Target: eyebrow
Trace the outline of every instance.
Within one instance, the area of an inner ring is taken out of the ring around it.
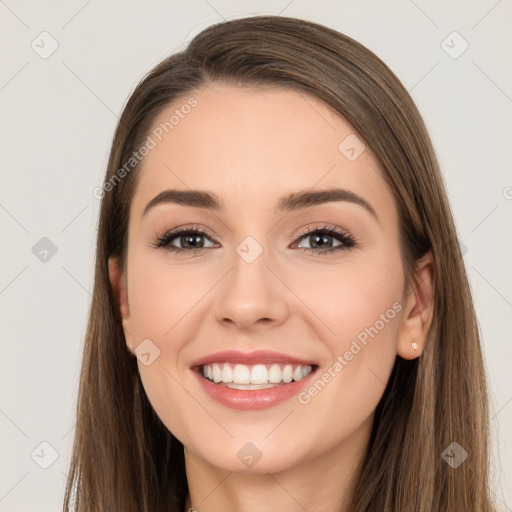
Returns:
[[[342,201],[353,203],[365,208],[369,212],[379,221],[378,217],[372,206],[364,199],[358,195],[350,191],[338,188],[318,191],[304,190],[286,195],[279,199],[277,207],[277,212],[290,212],[326,203]],[[142,215],[146,215],[151,209],[160,204],[172,203],[184,206],[203,208],[216,211],[224,211],[224,203],[216,194],[198,190],[185,190],[169,189],[163,191],[153,198],[146,206]]]

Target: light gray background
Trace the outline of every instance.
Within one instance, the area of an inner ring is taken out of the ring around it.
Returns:
[[[512,130],[511,32],[512,4],[510,0],[447,1],[405,0],[383,1],[246,1],[196,0],[188,2],[83,0],[43,2],[16,0],[0,0],[0,31],[2,59],[0,74],[1,163],[0,212],[1,237],[0,292],[1,343],[0,358],[0,512],[60,510],[74,427],[74,414],[82,347],[92,289],[95,235],[99,203],[91,192],[101,184],[116,120],[133,87],[152,66],[181,47],[204,27],[216,21],[255,14],[279,14],[312,20],[342,31],[370,48],[394,70],[412,95],[423,114],[440,159],[456,221],[479,317],[492,396],[492,411],[494,492],[505,509],[512,510],[512,445],[510,433],[512,429],[511,340],[512,277],[510,272],[511,240],[512,177],[510,173]],[[42,237],[48,237],[59,250],[44,263],[31,250]],[[60,46],[45,60],[31,46],[33,40],[41,53],[51,48],[49,36],[38,36],[46,30]],[[458,53],[465,43],[455,35],[442,42],[456,30],[470,47],[455,59],[444,50]],[[54,449],[59,455],[47,469],[40,467],[51,463]]]

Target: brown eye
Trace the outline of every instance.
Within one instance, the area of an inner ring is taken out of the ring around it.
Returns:
[[[197,228],[182,228],[167,232],[156,240],[152,247],[161,248],[175,253],[188,252],[195,252],[205,249],[215,247],[215,243],[211,239],[205,231]],[[343,250],[347,250],[356,245],[355,240],[345,232],[337,228],[325,226],[322,228],[317,228],[308,230],[302,233],[297,240],[309,239],[309,247],[303,247],[297,244],[296,247],[317,254],[321,254],[332,253]]]
[[[152,245],[157,248],[164,248],[169,251],[176,252],[188,251],[191,252],[211,247],[213,245],[205,245],[205,238],[211,241],[205,231],[197,229],[181,229],[179,230],[171,231],[158,238],[156,242]]]
[[[345,232],[333,227],[325,226],[322,228],[317,228],[302,233],[298,240],[309,239],[309,247],[301,247],[299,244],[298,247],[311,252],[320,254],[331,253],[343,250],[347,250],[356,245],[355,240]],[[338,241],[338,245],[334,243]]]

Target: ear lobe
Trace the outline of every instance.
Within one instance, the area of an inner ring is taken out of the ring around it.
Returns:
[[[397,346],[397,352],[399,356],[405,359],[414,359],[420,355],[424,349],[429,330],[433,320],[435,292],[435,264],[430,249],[416,264],[414,268],[413,273],[410,277],[410,283],[405,299],[404,310],[401,322]]]
[[[123,274],[119,264],[118,258],[114,257],[110,257],[108,261],[109,278],[113,291],[122,319],[129,317],[129,306],[127,300],[125,277]]]
[[[132,334],[132,324],[129,306],[127,298],[127,294],[126,277],[121,270],[118,258],[114,257],[110,257],[108,261],[109,278],[116,301],[116,305],[121,316],[127,345],[130,348],[134,347],[134,340]]]

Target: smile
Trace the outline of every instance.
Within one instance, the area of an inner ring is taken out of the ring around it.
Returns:
[[[282,364],[275,363],[270,365],[260,364],[251,365],[223,363],[215,363],[203,365],[202,370],[203,377],[214,383],[231,389],[248,390],[264,389],[291,383],[293,381],[297,382],[308,376],[312,370],[312,365],[296,365],[281,363]]]
[[[272,407],[299,394],[311,381],[319,367],[313,360],[300,358],[287,354],[261,350],[248,353],[231,350],[208,355],[191,362],[190,368],[199,382],[200,388],[208,398],[222,405],[233,409],[244,410],[259,410]]]

